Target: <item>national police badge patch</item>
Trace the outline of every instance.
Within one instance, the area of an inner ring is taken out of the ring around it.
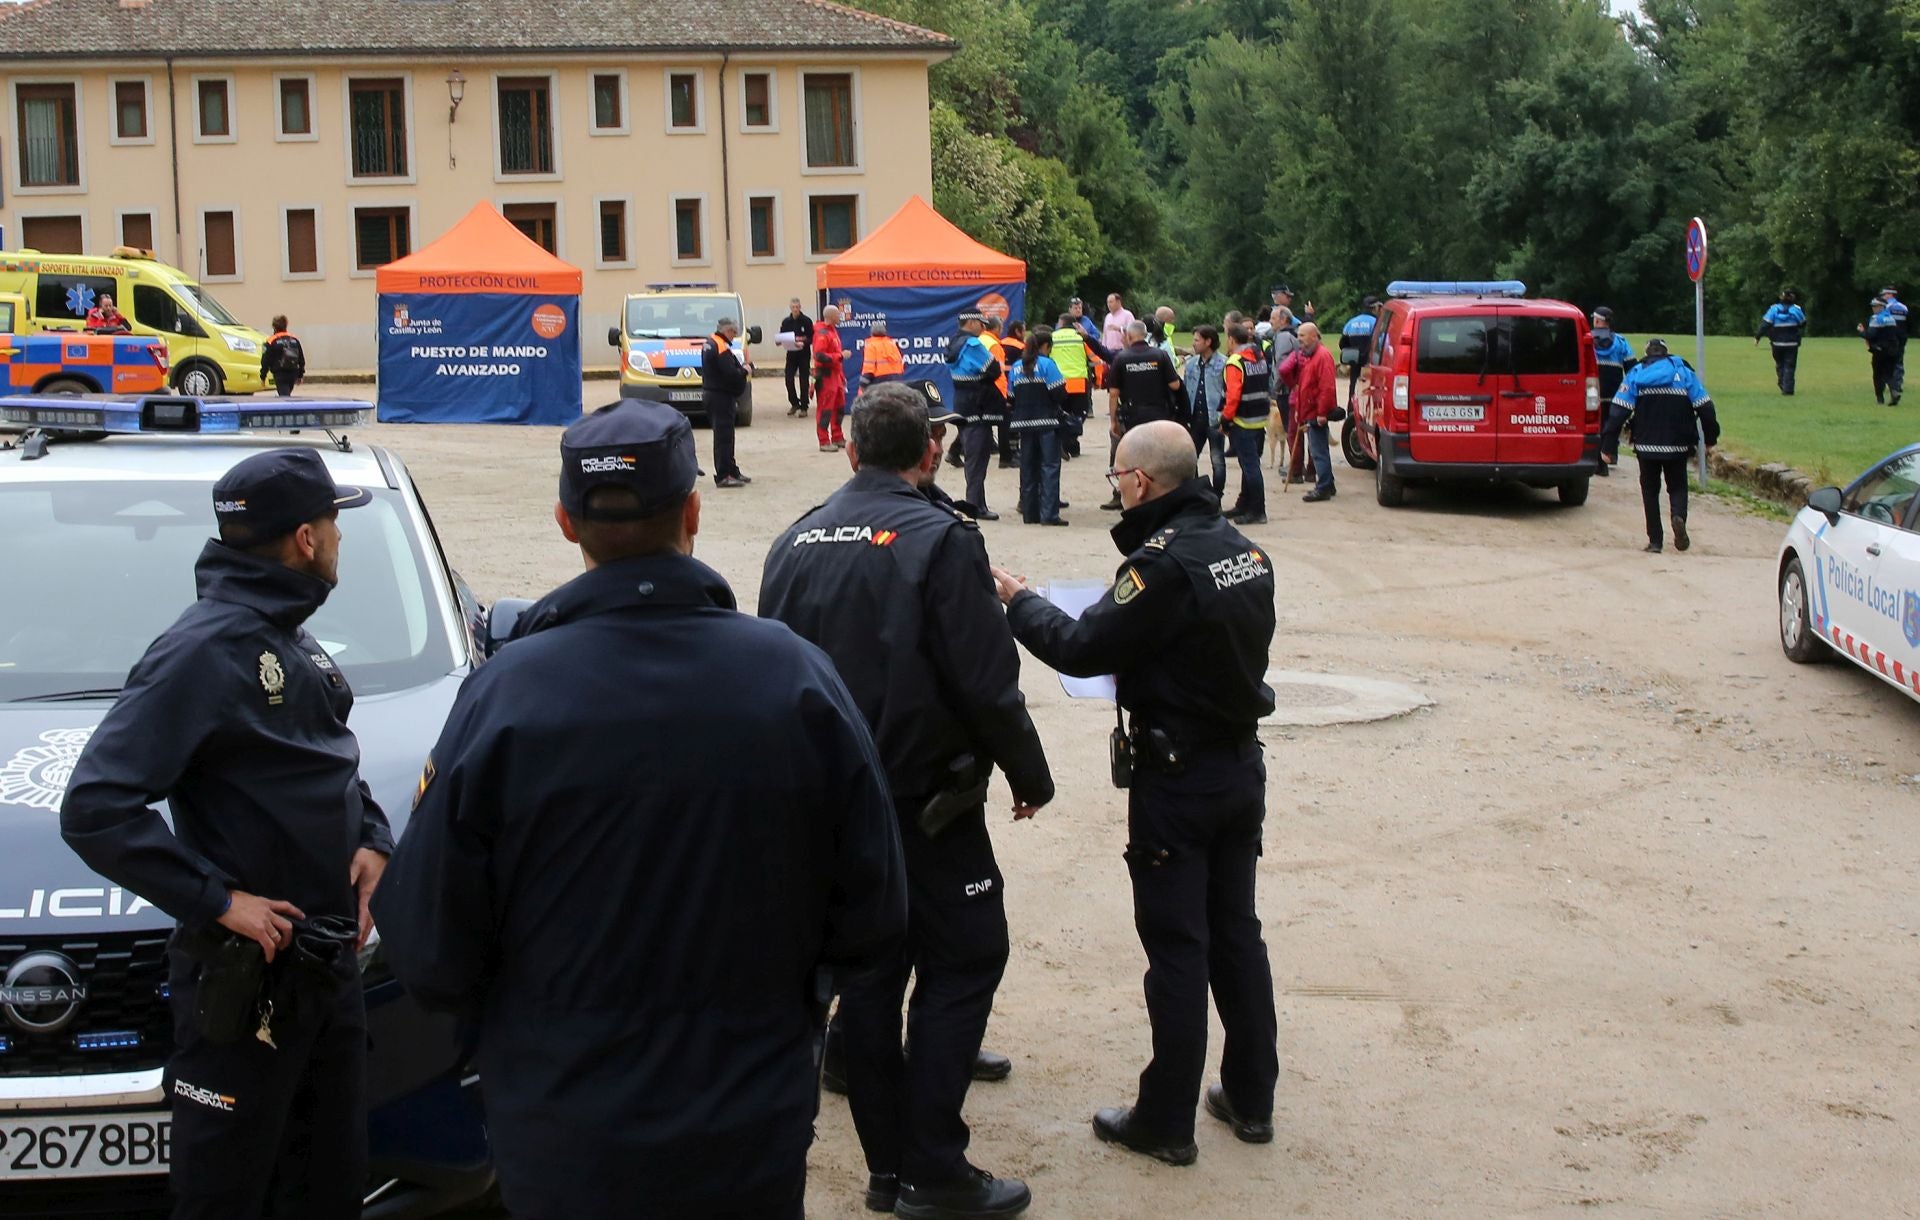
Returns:
[[[1902,618],[1904,635],[1910,646],[1920,647],[1920,596],[1912,591],[1903,591],[1902,598],[1903,613]]]

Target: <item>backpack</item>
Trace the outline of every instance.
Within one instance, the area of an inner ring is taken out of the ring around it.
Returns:
[[[300,376],[305,372],[304,353],[299,340],[290,334],[275,339],[271,345],[273,351],[272,368],[279,373]]]

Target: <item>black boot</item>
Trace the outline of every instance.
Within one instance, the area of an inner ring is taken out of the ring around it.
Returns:
[[[980,1169],[970,1169],[969,1174],[959,1182],[935,1186],[901,1182],[894,1214],[912,1220],[969,1220],[976,1217],[1013,1217],[1025,1212],[1031,1201],[1031,1194],[1025,1183],[1017,1179],[1000,1180]]]
[[[1094,1116],[1093,1125],[1096,1136],[1103,1142],[1113,1143],[1171,1165],[1184,1166],[1193,1164],[1197,1157],[1197,1145],[1191,1139],[1184,1143],[1174,1143],[1141,1129],[1134,1123],[1132,1107],[1116,1107],[1099,1110]]]

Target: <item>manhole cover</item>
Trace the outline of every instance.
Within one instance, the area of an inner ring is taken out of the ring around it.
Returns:
[[[1433,704],[1432,699],[1413,687],[1376,678],[1273,669],[1264,675],[1275,696],[1276,711],[1261,721],[1261,728],[1313,727],[1372,722],[1399,717]]]

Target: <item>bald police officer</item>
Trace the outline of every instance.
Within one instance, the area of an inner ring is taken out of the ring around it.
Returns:
[[[354,955],[370,927],[366,905],[393,848],[387,820],[359,774],[359,745],[346,723],[354,698],[338,666],[304,626],[338,583],[339,511],[370,502],[366,489],[336,487],[320,455],[311,449],[282,449],[254,455],[235,465],[212,489],[220,539],[207,542],[195,567],[199,598],[149,647],[75,765],[60,817],[63,837],[92,869],[175,917],[179,926],[168,955],[176,1047],[167,1067],[173,1114],[171,1178],[175,1218],[296,1217],[337,1220],[358,1216],[366,1176],[365,1012]],[[333,969],[308,970],[316,952],[331,956]],[[151,804],[164,798],[172,809],[172,827]]]
[[[1255,727],[1275,706],[1263,677],[1275,624],[1274,579],[1270,559],[1221,517],[1218,500],[1198,474],[1191,437],[1178,423],[1160,421],[1134,428],[1121,440],[1112,480],[1126,507],[1112,534],[1125,558],[1108,593],[1076,621],[1001,570],[993,573],[1015,636],[1037,657],[1066,675],[1116,674],[1119,704],[1133,715],[1114,781],[1129,790],[1127,862],[1133,885],[1136,926],[1150,963],[1144,986],[1153,1037],[1153,1059],[1142,1074],[1135,1105],[1099,1110],[1093,1123],[1097,1137],[1172,1164],[1190,1164],[1197,1156],[1193,1124],[1204,1071],[1209,986],[1225,1029],[1221,1084],[1208,1088],[1205,1107],[1245,1142],[1268,1143],[1278,1066],[1272,981],[1254,894],[1264,814],[1265,771]]]
[[[725,580],[690,555],[701,520],[692,434],[685,417],[666,405],[627,400],[583,418],[562,437],[558,529],[581,549],[587,571],[530,608],[505,648],[465,683],[424,772],[416,807],[376,906],[395,973],[424,1003],[460,1013],[475,1025],[489,1126],[504,1202],[520,1220],[621,1216],[799,1220],[817,1102],[816,1048],[831,971],[891,960],[905,929],[904,877],[885,773],[864,721],[826,656],[781,625],[739,614]]]
[[[830,654],[874,732],[899,814],[909,888],[910,929],[904,949],[878,971],[841,980],[847,1081],[852,1111],[869,1167],[868,1207],[912,1218],[1011,1216],[1025,1209],[1030,1195],[1024,1183],[993,1178],[967,1161],[969,1130],[960,1114],[1009,947],[1003,880],[987,828],[986,783],[996,764],[1006,772],[1018,819],[1032,816],[1055,792],[1042,746],[1018,688],[1018,654],[997,604],[981,536],[968,518],[929,499],[923,489],[940,457],[922,397],[904,383],[878,384],[865,395],[851,425],[854,478],[775,541],[766,563],[758,612],[786,623]],[[903,1047],[899,1014],[911,974],[914,986]]]

